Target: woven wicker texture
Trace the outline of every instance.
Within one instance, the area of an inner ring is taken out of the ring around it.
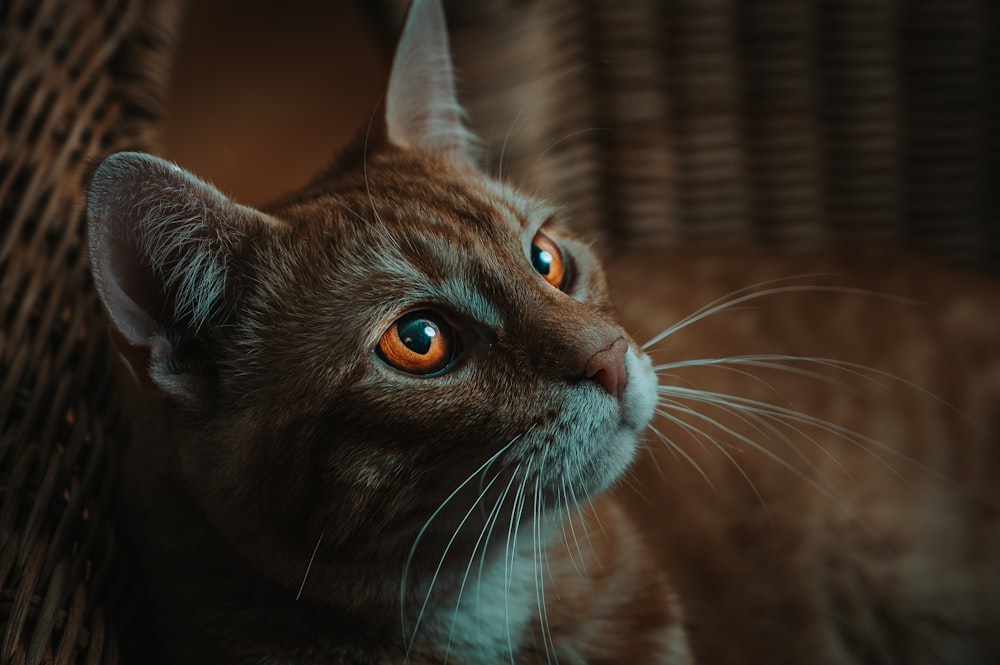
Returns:
[[[168,3],[124,0],[21,0],[0,2],[0,307],[3,316],[0,332],[0,663],[116,663],[119,655],[113,625],[123,597],[123,570],[108,513],[121,429],[112,369],[114,365],[96,296],[90,288],[84,239],[83,188],[88,171],[104,155],[123,148],[153,148],[175,12]]]
[[[932,251],[959,262],[1000,270],[1000,99],[1000,4],[984,0],[485,0],[475,2],[447,2],[454,51],[471,124],[486,141],[489,162],[518,182],[570,205],[580,229],[595,231],[619,247],[660,243],[734,244],[755,241],[796,245],[891,244]],[[394,20],[400,21],[406,0],[387,0]]]

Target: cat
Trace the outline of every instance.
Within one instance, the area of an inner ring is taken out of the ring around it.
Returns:
[[[381,109],[334,164],[305,188],[259,210],[240,205],[182,168],[152,155],[118,152],[93,173],[87,206],[91,270],[123,366],[140,390],[129,393],[134,424],[119,499],[134,577],[140,581],[148,626],[132,644],[137,662],[198,663],[981,663],[1000,662],[1000,512],[993,478],[1000,469],[1000,289],[991,281],[900,257],[636,251],[607,265],[617,307],[594,249],[573,235],[559,209],[480,172],[456,99],[443,12],[437,0],[415,0],[406,18]],[[643,346],[627,330],[652,338]]]

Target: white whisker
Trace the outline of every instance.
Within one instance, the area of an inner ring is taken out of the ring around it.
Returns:
[[[773,461],[779,464],[816,489],[831,498],[835,498],[827,489],[822,487],[818,483],[775,453],[754,440],[724,425],[717,420],[701,412],[682,405],[676,402],[661,400],[661,405],[674,410],[697,418],[763,454]],[[696,397],[688,397],[690,399],[712,405],[727,411],[736,407],[724,401],[712,400],[700,400]],[[734,410],[729,412],[735,415]],[[760,416],[759,412],[754,414]],[[752,410],[747,413],[754,413]]]
[[[525,99],[509,126],[502,143],[498,161],[498,166],[497,179],[503,182],[503,164],[507,147],[514,130],[519,123],[522,116],[530,104],[534,102],[538,97],[547,93],[550,88],[567,76],[583,68],[585,66],[581,64],[570,68],[549,81],[538,91],[533,95]]]
[[[660,432],[655,428],[649,427],[660,439],[667,447],[670,452],[677,458],[678,455],[690,464],[705,481],[712,490],[718,495],[718,491],[714,484],[699,464],[680,446]],[[680,426],[701,445],[705,445],[699,440],[694,435],[688,428],[687,424],[683,422],[674,421]],[[656,411],[662,415],[673,420],[669,415],[658,410]]]
[[[810,426],[822,431],[832,434],[845,441],[853,443],[865,451],[898,478],[912,488],[912,486],[902,474],[885,459],[874,451],[879,450],[906,462],[932,475],[940,480],[951,483],[949,479],[926,465],[898,450],[850,429],[802,412],[768,403],[739,396],[672,386],[659,386],[658,393],[676,398],[689,399],[703,403],[736,408],[770,418],[782,423],[794,422]]]
[[[566,517],[563,523],[564,534],[565,532],[565,526],[568,521],[569,527],[580,562],[581,569],[577,567],[575,563],[573,565],[579,575],[584,578],[589,586],[590,582],[589,572],[586,567],[586,563],[575,528],[573,524],[574,514],[578,509],[570,506],[568,495],[566,491],[564,482],[560,489],[560,494],[566,507]],[[567,548],[571,562],[575,561],[567,543]]]
[[[544,587],[544,573],[541,560],[542,540],[541,529],[542,525],[541,496],[541,467],[535,477],[535,488],[532,498],[532,549],[534,572],[534,579],[540,631],[547,662],[551,663],[555,654],[548,622],[547,610]]]
[[[430,600],[431,595],[448,554],[459,533],[482,499],[485,493],[481,493],[469,509],[462,518],[445,547],[434,572],[425,594],[424,600],[418,613],[414,626],[413,631],[408,644],[406,654],[408,656],[417,635],[418,630]],[[487,490],[490,488],[502,471],[496,474],[487,486]]]
[[[384,224],[380,217],[375,205],[373,197],[370,189],[368,173],[368,164],[367,160],[368,152],[368,143],[373,123],[379,107],[377,106],[370,116],[366,131],[363,145],[362,158],[363,179],[365,186],[366,192],[374,217],[379,223],[380,227],[384,228]]]
[[[817,471],[816,465],[808,455],[792,442],[788,436],[779,430],[777,426],[761,415],[747,410],[735,408],[729,404],[711,403],[712,406],[736,418],[764,436],[765,439],[781,441],[804,462]],[[802,430],[787,422],[781,421],[782,425],[796,433],[812,443],[820,450],[835,464],[850,477],[847,470],[832,453],[824,448],[811,436],[807,434]]]
[[[485,535],[488,524],[488,519],[477,539],[469,558],[457,595],[455,605],[455,610],[449,632],[449,636],[445,652],[444,662],[447,663],[453,638],[454,630],[458,617],[465,586],[476,554]],[[483,498],[498,478],[502,475],[502,470],[496,474],[485,487],[480,489],[478,497],[455,531],[455,537],[475,507],[481,504]],[[449,542],[439,564],[439,568],[448,552],[451,542]],[[434,584],[434,578],[432,581],[428,593],[428,599]],[[496,510],[499,504],[499,499],[492,512]],[[420,619],[418,615],[418,625]]]
[[[325,527],[319,537],[314,547],[305,571],[302,581],[295,598],[296,601],[300,600],[309,574],[310,572],[321,543],[326,531]]]
[[[602,532],[607,537],[607,532],[601,520],[593,500],[593,496],[588,496],[587,501],[589,505],[594,518]]]
[[[509,602],[517,551],[517,541],[520,522],[526,496],[526,486],[530,473],[533,460],[529,459],[524,475],[514,497],[510,522],[508,528],[507,541],[505,551],[505,579],[504,584],[505,624],[508,647],[512,664],[514,660],[513,640],[510,627],[510,620],[511,616]]]
[[[420,542],[430,525],[456,495],[477,476],[486,470],[524,434],[519,434],[497,451],[455,488],[430,516],[418,533],[408,555],[403,571],[400,584],[400,617],[404,640],[407,633],[405,617],[405,600],[407,593],[407,583],[409,570],[417,548]],[[414,627],[413,635],[407,642],[407,658],[415,638],[420,620],[419,617]],[[419,615],[422,616],[429,597],[429,591]],[[435,580],[440,569],[440,563],[434,575]]]
[[[592,127],[571,132],[556,140],[551,143],[542,151],[539,154],[532,163],[525,171],[526,173],[530,173],[537,165],[540,160],[550,151],[560,144],[578,136],[589,133],[600,131],[600,128]]]
[[[732,456],[725,447],[703,430],[688,423],[684,423],[685,427],[690,427],[713,443],[717,449],[729,460],[748,484],[758,499],[766,515],[770,518],[770,512],[763,497],[753,481],[742,466]],[[665,402],[661,400],[661,406],[674,409],[686,414],[694,416],[718,428],[722,431],[737,437],[752,446],[760,450],[766,450],[748,438],[742,436],[713,419],[692,409],[686,408],[671,402]],[[678,424],[681,422],[678,418],[661,410],[657,410],[659,414]],[[786,467],[793,468],[786,463],[782,462]]]
[[[487,518],[485,542],[480,553],[480,561],[477,574],[477,595],[476,602],[478,615],[481,605],[481,582],[484,569],[488,543],[492,537],[493,531],[496,524],[502,511],[502,507],[516,478],[520,468],[520,464],[518,464],[513,471],[510,479],[494,506],[494,508]]]
[[[762,287],[800,279],[833,276],[820,274],[809,274],[768,280],[737,290],[710,303],[658,334],[641,346],[645,350],[685,328],[708,317],[724,311],[733,309],[737,305],[774,295],[807,292],[821,292],[848,294],[885,299],[902,304],[917,305],[918,301],[897,296],[855,288],[827,285],[808,285],[798,284],[766,288]]]
[[[859,363],[829,358],[772,354],[751,354],[730,357],[683,360],[654,366],[654,371],[658,373],[665,370],[674,370],[692,367],[706,367],[740,365],[773,370],[803,376],[830,383],[840,388],[857,392],[857,389],[831,376],[800,367],[795,367],[794,363],[810,364],[837,370],[869,382],[890,391],[891,387],[880,380],[885,380],[893,384],[898,384],[913,390],[947,408],[970,424],[978,427],[975,420],[952,404],[938,395],[916,383],[892,373]]]
[[[586,522],[582,513],[582,507],[571,485],[568,485],[567,488],[570,492],[573,505],[577,507],[577,513],[580,518],[581,528],[595,561],[599,567],[602,565],[590,537]]]

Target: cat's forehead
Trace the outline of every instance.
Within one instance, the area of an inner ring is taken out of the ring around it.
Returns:
[[[380,217],[380,207],[390,206],[396,214],[392,220],[382,220],[396,226],[396,231],[403,234],[419,233],[426,226],[454,231],[458,235],[478,242],[505,241],[511,237],[539,227],[553,211],[551,207],[509,185],[474,170],[436,162],[425,163],[418,161],[416,165],[409,163],[395,164],[384,172],[374,169],[365,184],[370,211],[376,218]]]
[[[541,286],[527,259],[532,237],[553,213],[553,208],[479,173],[412,169],[371,168],[366,179],[339,183],[278,213],[295,229],[316,273],[326,284],[321,291],[331,297],[354,296],[356,304],[368,310],[372,320],[393,317],[402,310],[422,304],[441,305],[491,327],[499,326],[512,305],[523,298],[526,288]]]
[[[334,246],[368,244],[415,263],[420,270],[440,280],[446,276],[434,274],[456,262],[447,260],[477,255],[482,260],[519,255],[530,246],[531,236],[554,215],[555,209],[539,200],[477,171],[431,160],[416,159],[409,155],[386,160],[373,159],[365,168],[329,182],[313,196],[298,200],[295,206],[280,216],[290,216],[294,225],[307,235],[334,236]]]
[[[470,166],[414,151],[406,151],[385,147],[351,167],[336,173],[321,186],[321,191],[348,204],[359,216],[389,227],[396,233],[405,234],[420,231],[423,225],[452,226],[457,231],[480,234],[480,238],[488,239],[502,237],[506,233],[539,226],[554,211],[539,200]]]

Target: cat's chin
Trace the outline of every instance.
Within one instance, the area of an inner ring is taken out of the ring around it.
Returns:
[[[592,403],[584,407],[587,417],[604,422],[591,431],[567,452],[561,467],[564,479],[577,488],[579,496],[592,496],[610,487],[625,473],[635,456],[641,435],[653,418],[657,400],[657,379],[648,356],[630,347],[625,356],[625,364],[628,380],[622,396],[612,408],[611,401],[605,393],[599,398],[606,403],[599,406]]]

